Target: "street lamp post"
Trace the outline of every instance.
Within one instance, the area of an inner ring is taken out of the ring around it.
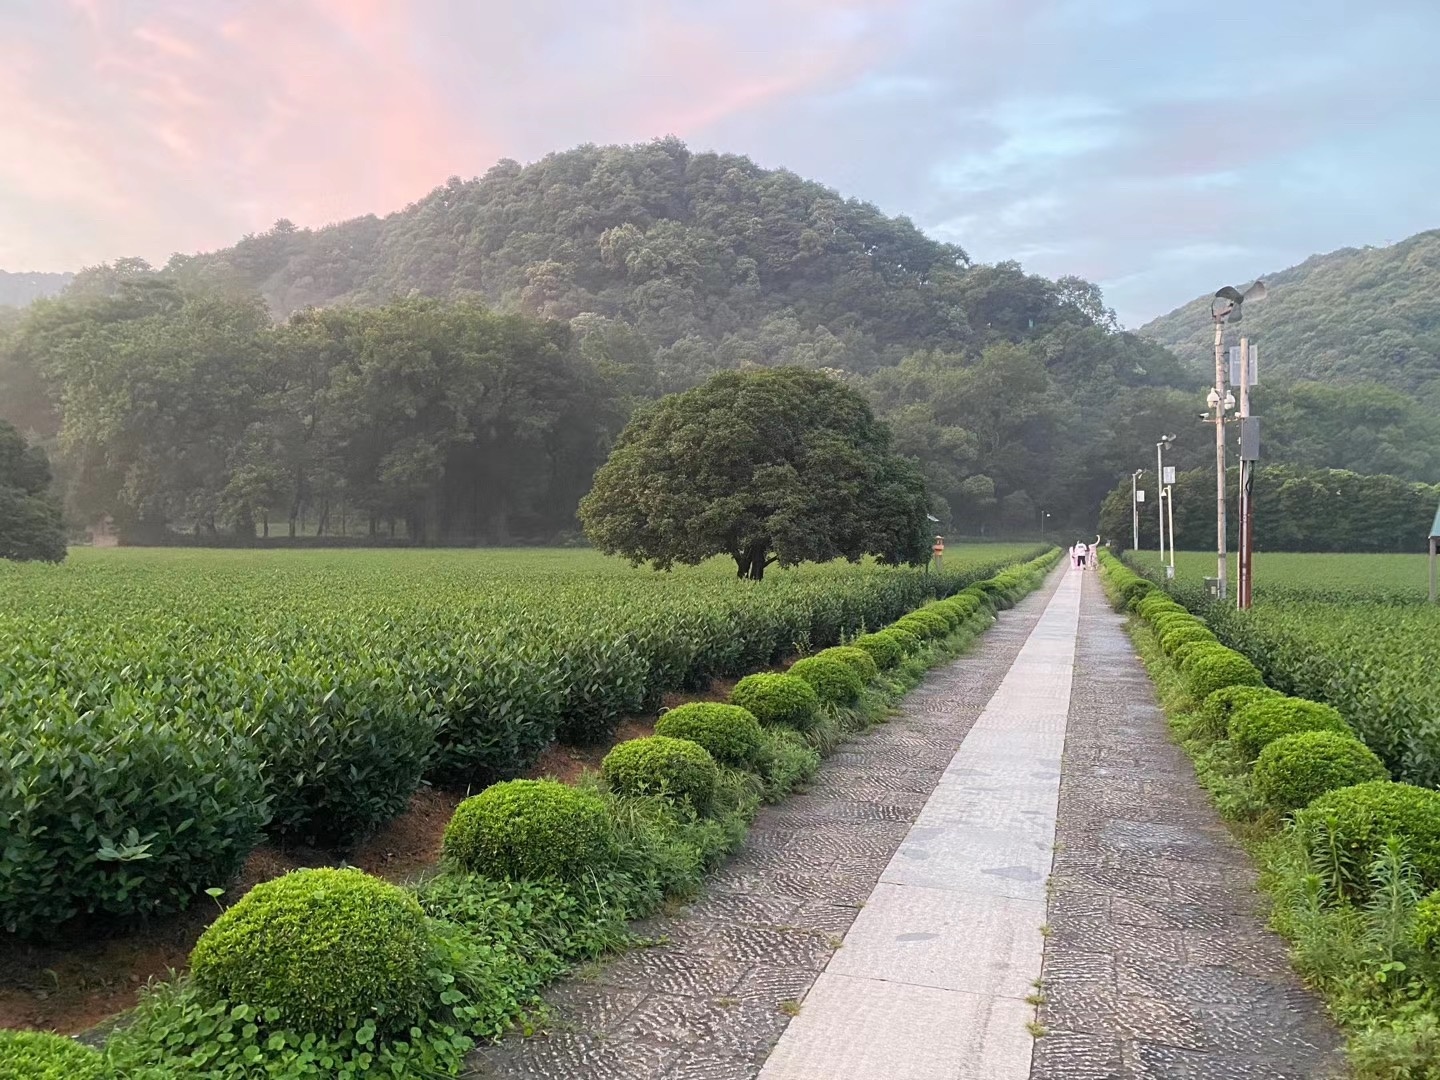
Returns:
[[[1226,412],[1234,407],[1234,396],[1227,391],[1223,338],[1226,322],[1237,323],[1241,320],[1244,300],[1263,300],[1266,294],[1264,282],[1257,281],[1243,292],[1232,286],[1225,286],[1218,290],[1212,300],[1211,313],[1214,326],[1214,363],[1215,383],[1207,398],[1215,427],[1217,476],[1217,599],[1225,599],[1227,592],[1228,563],[1226,527],[1226,457],[1225,434]]]
[[[1159,531],[1159,552],[1162,564],[1164,563],[1165,549],[1165,498],[1163,452],[1175,439],[1176,435],[1163,435],[1156,444],[1157,450],[1157,508]],[[1172,532],[1171,540],[1172,556],[1173,561],[1174,536]]]
[[[1045,522],[1052,516],[1048,511],[1040,510],[1040,537],[1043,542],[1045,533],[1044,535]]]
[[[1133,527],[1132,550],[1138,550],[1139,544],[1139,506],[1137,484],[1143,470],[1137,469],[1132,474],[1132,523]]]

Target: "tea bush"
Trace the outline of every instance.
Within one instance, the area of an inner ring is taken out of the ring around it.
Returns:
[[[922,638],[910,631],[898,626],[891,626],[882,632],[890,635],[900,646],[903,652],[907,656],[917,653],[923,646]]]
[[[741,769],[752,769],[755,765],[762,746],[762,730],[755,716],[741,706],[704,702],[681,705],[662,714],[654,727],[655,735],[688,740],[702,746],[719,763]]]
[[[426,1005],[427,963],[431,948],[424,912],[412,894],[353,868],[298,870],[256,886],[204,931],[190,955],[190,969],[196,984],[218,997],[263,1011],[276,1010],[275,1021],[305,1031],[334,1034],[369,1019],[384,1028],[408,1027]]]
[[[623,742],[614,747],[602,761],[601,774],[608,788],[617,794],[637,796],[658,795],[689,806],[702,815],[708,810],[719,780],[719,773],[715,760],[702,746],[688,740],[657,735]]]
[[[606,865],[610,854],[613,832],[603,804],[592,795],[552,780],[515,780],[496,784],[458,804],[444,833],[443,852],[449,859],[469,870],[500,878],[533,879],[559,878],[569,879]]]
[[[78,915],[131,916],[184,909],[205,888],[225,885],[239,870],[268,818],[267,793],[256,753],[227,718],[206,725],[156,710],[142,699],[115,691],[106,704],[76,711],[76,700],[53,695],[22,708],[0,708],[0,819],[6,823],[0,842],[0,925],[24,936],[51,929]]]
[[[1388,779],[1388,774],[1377,756],[1351,734],[1330,730],[1311,730],[1274,738],[1260,751],[1253,770],[1255,789],[1268,805],[1282,812],[1289,812],[1306,806],[1323,793],[1371,781]]]

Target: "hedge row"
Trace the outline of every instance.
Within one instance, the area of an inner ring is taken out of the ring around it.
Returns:
[[[1371,867],[1392,839],[1398,839],[1423,888],[1440,891],[1440,791],[1393,781],[1379,757],[1359,739],[1337,710],[1324,704],[1285,695],[1264,686],[1255,667],[1241,655],[1219,644],[1204,622],[1108,553],[1102,553],[1102,566],[1119,605],[1135,613],[1156,632],[1162,651],[1176,664],[1197,707],[1191,734],[1202,750],[1219,751],[1247,770],[1256,795],[1270,810],[1290,820],[1316,869],[1340,897],[1362,900],[1372,888]]]
[[[812,665],[801,673],[754,676],[738,685],[732,704],[688,704],[662,714],[654,735],[619,743],[606,755],[598,777],[573,787],[549,779],[499,782],[459,804],[445,832],[441,874],[415,889],[400,888],[353,869],[301,870],[255,887],[205,931],[192,953],[190,975],[148,993],[129,1022],[118,1026],[103,1055],[51,1037],[0,1035],[0,1053],[23,1049],[29,1069],[22,1077],[151,1080],[166,1076],[455,1076],[475,1038],[495,1038],[528,1006],[537,987],[571,965],[627,943],[626,920],[652,912],[664,898],[696,887],[698,876],[739,844],[760,797],[777,798],[819,765],[803,734],[847,706],[817,688],[831,685],[834,669]],[[884,668],[864,646],[843,646],[813,656],[863,682],[869,704],[853,716],[875,718],[931,664],[952,655],[956,632],[972,619],[989,619],[990,596],[1010,603],[1055,560],[1045,556],[978,598],[927,605],[933,648],[916,644]],[[758,717],[740,699],[771,707]]]

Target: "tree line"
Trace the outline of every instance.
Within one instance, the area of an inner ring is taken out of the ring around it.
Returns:
[[[1440,497],[1440,485],[1411,482],[1392,476],[1358,474],[1350,471],[1273,465],[1256,467],[1253,485],[1255,548],[1262,551],[1355,552],[1423,552]],[[1178,472],[1173,490],[1175,541],[1178,549],[1213,550],[1216,538],[1216,482],[1214,466]],[[1119,552],[1132,547],[1131,485],[1128,479],[1109,492],[1102,505],[1100,523],[1102,537]],[[1154,469],[1138,478],[1138,486],[1148,494],[1140,509],[1140,548],[1157,550],[1159,529]],[[1238,540],[1238,469],[1227,470],[1229,548],[1235,551]]]

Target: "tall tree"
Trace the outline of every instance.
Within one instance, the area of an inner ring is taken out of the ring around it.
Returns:
[[[66,555],[66,540],[59,504],[49,494],[51,475],[47,457],[37,448],[27,447],[24,439],[13,425],[0,419],[0,559],[62,561]]]
[[[768,566],[874,555],[886,562],[917,564],[925,559],[926,492],[916,467],[890,450],[890,434],[858,392],[825,374],[794,368],[723,373],[693,390],[667,397],[640,412],[625,430],[580,508],[587,535],[602,549],[663,568],[725,554],[735,559],[739,576],[759,580]]]

